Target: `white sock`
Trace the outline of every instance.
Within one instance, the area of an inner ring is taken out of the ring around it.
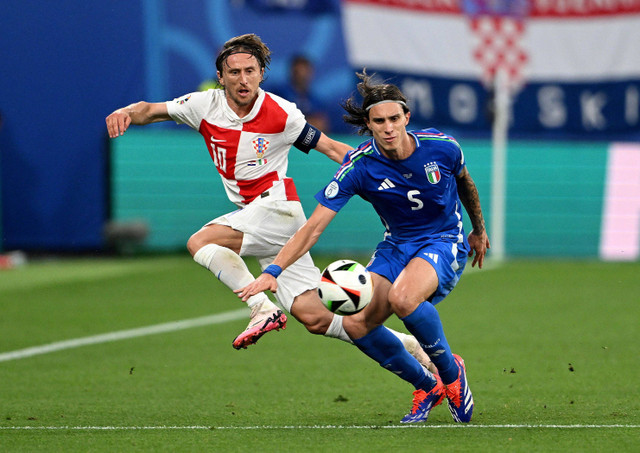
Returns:
[[[207,244],[198,250],[193,257],[196,262],[209,270],[223,283],[232,290],[240,289],[253,281],[254,277],[247,268],[246,264],[241,257],[230,249],[216,244]],[[265,301],[273,305],[272,303],[264,293],[259,293],[249,298],[246,303],[249,307],[253,307]]]
[[[402,341],[406,348],[409,343],[413,340],[413,337],[409,335],[393,330],[394,329],[386,328],[390,331],[399,339]]]
[[[342,324],[343,316],[338,315],[334,314],[332,321],[330,325],[324,335],[325,336],[339,339],[351,344],[353,343],[352,341],[344,329]]]
[[[418,361],[425,369],[431,373],[437,373],[437,369],[426,353],[422,348],[416,338],[411,335],[399,332],[389,328],[386,328],[399,339],[402,341],[403,345],[408,352],[418,360]]]

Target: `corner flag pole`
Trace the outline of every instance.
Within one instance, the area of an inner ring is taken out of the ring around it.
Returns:
[[[528,59],[527,53],[521,42],[525,31],[525,20],[532,6],[531,0],[460,0],[461,9],[470,19],[470,25],[477,42],[472,50],[473,57],[482,68],[482,79],[484,84],[493,91],[493,117],[491,133],[492,162],[491,171],[490,222],[491,258],[498,261],[506,260],[507,176],[507,161],[508,135],[512,117],[513,104],[523,82],[523,69]]]
[[[499,68],[494,79],[494,120],[492,126],[492,149],[491,202],[490,216],[491,220],[491,256],[497,262],[505,260],[505,239],[506,209],[505,203],[506,197],[506,180],[508,132],[511,113],[511,102],[507,76],[503,68]]]

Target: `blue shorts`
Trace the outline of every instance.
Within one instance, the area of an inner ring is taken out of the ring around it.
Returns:
[[[379,243],[367,267],[368,270],[383,276],[393,283],[399,275],[413,258],[418,257],[423,259],[433,266],[438,276],[438,287],[429,300],[434,305],[443,300],[455,287],[461,276],[467,261],[467,245],[443,241],[433,242],[413,242],[396,244],[386,240]]]

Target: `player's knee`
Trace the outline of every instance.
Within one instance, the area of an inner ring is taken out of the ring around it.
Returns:
[[[393,289],[388,293],[388,300],[393,312],[402,317],[406,316],[412,312],[417,305],[416,301],[409,295],[401,291],[397,291]]]
[[[194,233],[188,240],[186,245],[189,252],[192,256],[194,256],[198,250],[204,246],[205,245],[200,238],[199,239],[198,233]]]
[[[216,239],[218,239],[210,235],[207,235],[205,230],[202,229],[191,235],[187,242],[187,248],[191,255],[194,256],[196,252],[206,245],[209,244],[216,244],[220,245]]]

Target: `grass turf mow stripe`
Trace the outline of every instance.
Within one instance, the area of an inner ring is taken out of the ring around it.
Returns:
[[[166,333],[202,326],[218,324],[226,322],[238,320],[248,316],[249,312],[247,308],[243,308],[237,310],[208,316],[178,321],[155,325],[132,329],[67,340],[11,351],[0,353],[0,363],[8,361],[21,359],[74,348],[140,337],[157,334]],[[477,272],[478,268],[468,268],[467,273]],[[487,266],[492,270],[496,266]]]

